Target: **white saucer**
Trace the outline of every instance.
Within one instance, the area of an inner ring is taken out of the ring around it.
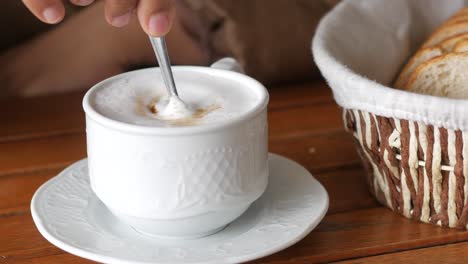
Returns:
[[[299,241],[315,228],[324,216],[328,208],[328,195],[323,187],[306,169],[294,162],[278,155],[270,154],[269,161],[271,174],[267,191],[242,216],[223,230],[211,236],[192,240],[157,239],[140,234],[114,217],[98,199],[91,190],[87,173],[87,159],[78,161],[44,184],[36,191],[31,204],[32,215],[39,232],[52,244],[72,254],[95,261],[109,263],[235,263],[249,261],[269,255],[284,249]]]

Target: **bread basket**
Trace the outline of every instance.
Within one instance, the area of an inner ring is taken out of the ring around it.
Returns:
[[[406,60],[429,34],[442,22],[465,5],[465,1],[413,0],[344,0],[322,19],[313,41],[313,50],[314,58],[320,70],[332,89],[336,101],[343,109],[343,119],[346,129],[352,134],[367,174],[367,179],[371,192],[379,202],[392,210],[412,219],[441,226],[466,229],[468,224],[468,101],[422,95],[391,88],[391,84]]]

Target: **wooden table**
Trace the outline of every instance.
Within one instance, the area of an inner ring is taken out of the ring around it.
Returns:
[[[343,131],[340,110],[333,101],[331,93],[324,83],[320,82],[271,88],[271,103],[269,108],[270,136],[270,151],[284,155],[301,163],[326,187],[330,196],[330,208],[322,223],[309,235],[299,243],[281,252],[257,261],[253,263],[306,263],[342,261],[346,263],[387,263],[404,261],[408,263],[468,263],[468,232],[441,228],[408,220],[380,206],[368,193],[363,171],[349,135]],[[0,263],[91,263],[86,260],[69,254],[57,248],[44,239],[37,230],[32,220],[29,207],[30,200],[35,190],[44,182],[54,176],[66,166],[86,156],[84,113],[81,107],[82,93],[41,98],[0,100]]]

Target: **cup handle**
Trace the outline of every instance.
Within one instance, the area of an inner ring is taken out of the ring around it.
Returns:
[[[223,58],[217,61],[210,66],[212,68],[225,70],[232,71],[240,73],[245,73],[242,67],[241,66],[234,58],[230,57],[225,57],[227,58]]]

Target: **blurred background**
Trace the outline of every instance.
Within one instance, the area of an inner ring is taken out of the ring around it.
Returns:
[[[156,62],[147,38],[134,18],[130,25],[124,28],[114,28],[107,24],[103,15],[103,3],[99,1],[89,7],[81,8],[68,4],[66,20],[57,25],[46,25],[35,18],[23,5],[21,1],[2,1],[0,11],[0,28],[2,35],[0,42],[0,97],[22,96],[28,97],[70,92],[83,91],[100,81],[113,75],[130,70],[154,66]],[[167,37],[169,51],[173,64],[196,65],[208,65],[217,59],[226,56],[235,57],[242,65],[248,74],[268,85],[288,82],[300,82],[318,77],[310,51],[311,40],[316,26],[321,17],[336,4],[337,0],[259,0],[243,1],[221,0],[176,0],[177,17],[174,27]]]

